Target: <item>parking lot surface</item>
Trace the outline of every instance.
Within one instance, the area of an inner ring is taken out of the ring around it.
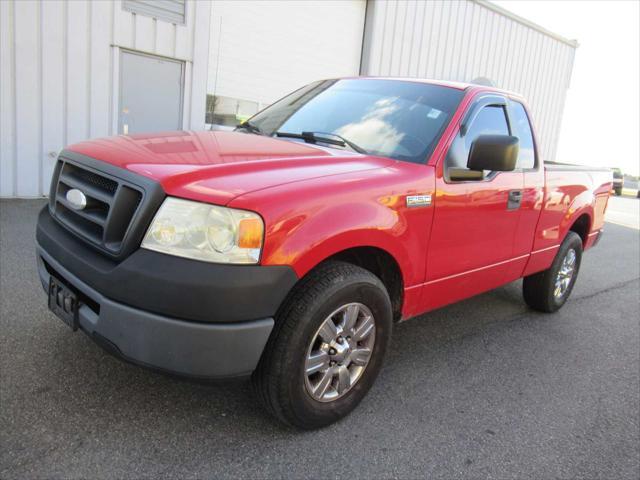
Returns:
[[[607,221],[620,225],[631,227],[636,229],[640,229],[640,200],[631,197],[610,197],[606,215]]]
[[[111,358],[81,333],[74,333],[48,311],[35,268],[34,233],[36,213],[44,202],[12,200],[0,202],[1,335],[0,356],[0,478],[170,478],[174,477],[257,478],[425,478],[638,478],[640,474],[640,271],[640,242],[638,229],[609,223],[600,245],[586,254],[573,296],[561,311],[550,316],[526,309],[518,282],[398,325],[381,375],[362,405],[344,420],[320,431],[302,432],[284,428],[263,413],[245,381],[225,384],[197,384],[147,371]]]

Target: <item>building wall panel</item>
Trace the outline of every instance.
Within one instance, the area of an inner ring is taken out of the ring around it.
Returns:
[[[385,0],[369,1],[361,73],[368,75],[415,77],[462,81],[470,81],[479,77],[487,77],[497,86],[523,94],[528,100],[537,128],[542,156],[547,159],[555,159],[560,124],[566,93],[570,80],[576,43],[562,38],[509,13],[483,0],[435,0],[427,2]]]
[[[16,195],[26,195],[31,191],[37,190],[39,178],[39,156],[40,134],[41,130],[39,104],[41,93],[40,85],[41,79],[39,74],[40,64],[39,46],[40,40],[40,5],[37,1],[27,0],[20,4],[21,14],[15,16],[15,58],[20,60],[15,60],[15,96],[16,104],[15,121],[20,128],[16,128],[16,155],[24,160],[15,166],[16,178]]]
[[[15,54],[14,41],[14,4],[9,2],[0,2],[0,63],[2,67],[0,71],[0,192],[7,196],[15,196],[15,173],[16,163],[14,162],[16,146],[15,141],[15,82],[14,59]]]
[[[55,0],[42,3],[42,18],[47,20],[42,22],[42,73],[43,77],[42,88],[41,118],[42,124],[42,145],[41,160],[42,176],[40,188],[40,192],[47,193],[49,188],[49,179],[52,173],[55,157],[57,152],[65,142],[66,106],[65,100],[66,90],[63,80],[65,76],[65,12],[63,0]]]
[[[109,114],[112,83],[111,82],[111,55],[112,31],[110,22],[104,20],[111,20],[113,13],[114,4],[110,2],[93,2],[92,7],[89,30],[91,40],[89,52],[89,62],[88,67],[90,95],[89,112],[89,125],[88,134],[89,138],[94,138],[110,131],[110,118]],[[106,72],[106,74],[95,74],[94,72]]]
[[[212,14],[208,93],[230,98],[250,101],[263,106],[271,103],[288,93],[309,83],[323,78],[357,75],[359,71],[365,8],[365,0],[281,1],[264,2],[255,0],[235,1],[222,0],[211,3]]]
[[[117,134],[119,74],[119,55],[122,47],[179,59],[186,63],[183,128],[204,129],[210,12],[210,3],[187,1],[187,23],[177,25],[123,10],[121,2],[91,2],[84,0],[2,0],[0,4],[1,103],[0,110],[0,197],[34,197],[48,194],[50,177],[58,152],[66,145],[89,138]],[[193,48],[196,31],[204,48]]]
[[[66,134],[65,143],[73,144],[89,137],[89,114],[90,96],[89,83],[92,75],[103,75],[107,72],[101,71],[91,72],[89,59],[90,33],[87,22],[91,15],[91,4],[87,2],[67,2],[65,6],[67,10],[66,41],[66,106],[67,110],[66,123]]]

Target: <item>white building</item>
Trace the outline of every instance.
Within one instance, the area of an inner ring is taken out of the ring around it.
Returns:
[[[57,152],[66,145],[92,137],[157,130],[205,128],[205,121],[234,123],[302,85],[318,79],[342,76],[371,75],[418,77],[467,81],[484,76],[498,86],[522,93],[529,99],[545,158],[554,159],[564,103],[577,44],[545,30],[484,0],[423,1],[419,0],[256,1],[118,0],[111,2],[79,0],[1,0],[0,5],[0,197],[33,197],[47,194],[50,174]]]

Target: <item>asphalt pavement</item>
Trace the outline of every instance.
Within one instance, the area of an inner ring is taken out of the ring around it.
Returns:
[[[635,228],[608,223],[601,244],[586,254],[573,296],[560,312],[548,316],[526,309],[518,282],[398,325],[382,373],[362,405],[345,420],[319,431],[301,432],[282,427],[261,411],[246,382],[198,384],[154,373],[111,358],[80,332],[74,333],[47,310],[45,296],[37,277],[34,255],[34,224],[41,201],[9,200],[0,202],[0,478],[324,478],[567,478],[638,479],[640,475],[640,232]]]

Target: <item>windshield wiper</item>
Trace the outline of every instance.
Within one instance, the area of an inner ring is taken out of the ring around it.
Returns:
[[[300,133],[282,132],[275,132],[276,137],[291,138],[296,138],[301,139],[308,143],[313,143],[315,144],[319,142],[344,147],[349,147],[354,151],[361,154],[369,154],[366,150],[338,134],[327,132],[313,132],[305,131]],[[329,138],[331,137],[337,137],[335,138]]]
[[[248,120],[236,125],[235,129],[235,131],[240,130],[245,130],[251,133],[252,133],[260,135],[264,135],[264,132],[258,127],[253,124],[249,121]]]

